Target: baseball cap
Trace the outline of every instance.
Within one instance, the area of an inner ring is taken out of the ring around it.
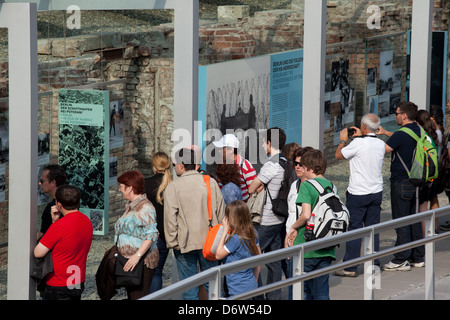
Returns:
[[[220,140],[216,141],[213,142],[214,145],[219,148],[228,147],[236,148],[236,150],[239,146],[239,142],[237,138],[232,134],[225,134]]]

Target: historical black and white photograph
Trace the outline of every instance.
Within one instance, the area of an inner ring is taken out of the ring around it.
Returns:
[[[124,112],[123,105],[124,101],[122,100],[110,101],[109,116],[109,148],[112,149],[119,148],[123,146],[123,124]]]
[[[38,135],[38,165],[41,166],[50,163],[50,133],[42,133]]]
[[[367,80],[366,92],[367,96],[373,96],[377,94],[377,69],[375,66],[374,68],[370,68],[368,69]]]

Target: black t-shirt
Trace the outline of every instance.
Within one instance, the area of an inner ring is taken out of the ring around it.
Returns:
[[[162,181],[164,174],[160,173],[156,173],[154,176],[145,179],[145,190],[147,197],[154,206],[155,207],[157,223],[157,228],[159,232],[162,239],[165,239],[164,228],[164,206],[158,203],[156,199],[157,195],[157,191]]]
[[[414,153],[417,143],[410,135],[402,131],[398,130],[390,137],[390,139],[385,143],[393,149],[391,161],[391,181],[397,181],[407,179],[409,178],[408,174],[398,157],[398,153],[409,170],[412,165],[412,161]],[[415,122],[413,123],[407,124],[403,127],[410,129],[420,137],[420,128]]]
[[[55,206],[55,199],[54,199],[49,203],[48,203],[43,212],[41,218],[41,225],[40,232],[44,234],[52,224],[51,208],[54,204]]]

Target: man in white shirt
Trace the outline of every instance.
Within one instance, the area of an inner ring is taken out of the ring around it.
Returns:
[[[376,132],[380,124],[379,118],[374,114],[365,114],[361,120],[361,129],[352,126],[355,131],[353,141],[348,145],[348,131],[346,128],[340,132],[340,141],[334,157],[338,160],[350,159],[350,177],[346,195],[346,205],[350,213],[350,218],[349,231],[379,223],[380,219],[383,185],[382,169],[385,152],[385,143],[377,137]],[[361,239],[347,242],[344,260],[345,261],[360,257]],[[337,271],[336,275],[341,276],[356,277],[357,266],[353,266],[343,270]],[[376,252],[379,250],[379,238],[376,234],[374,247]]]
[[[261,252],[268,252],[277,250],[282,248],[284,239],[281,239],[282,228],[284,228],[285,218],[277,215],[272,210],[272,204],[270,198],[277,199],[284,176],[284,168],[279,164],[282,149],[286,141],[286,135],[284,131],[276,126],[266,131],[266,135],[263,139],[263,147],[267,155],[270,155],[270,160],[265,163],[257,176],[253,180],[249,187],[250,194],[261,190],[265,185],[271,197],[266,196],[266,201],[263,208],[263,212],[260,225],[255,226],[259,236]],[[281,280],[282,276],[282,266],[281,261],[277,261],[267,264],[268,271],[267,276],[267,284],[273,283]],[[281,289],[266,293],[266,300],[281,300]],[[258,283],[261,284],[261,278]]]

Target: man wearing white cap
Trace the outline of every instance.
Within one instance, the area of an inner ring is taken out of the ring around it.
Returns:
[[[242,197],[243,201],[247,201],[249,197],[248,187],[256,176],[256,172],[254,168],[250,162],[238,154],[239,141],[235,135],[231,134],[226,134],[219,140],[213,142],[214,146],[221,149],[222,151],[224,162],[227,159],[231,159],[239,166],[240,174]],[[219,186],[222,187],[222,186],[219,182]]]

